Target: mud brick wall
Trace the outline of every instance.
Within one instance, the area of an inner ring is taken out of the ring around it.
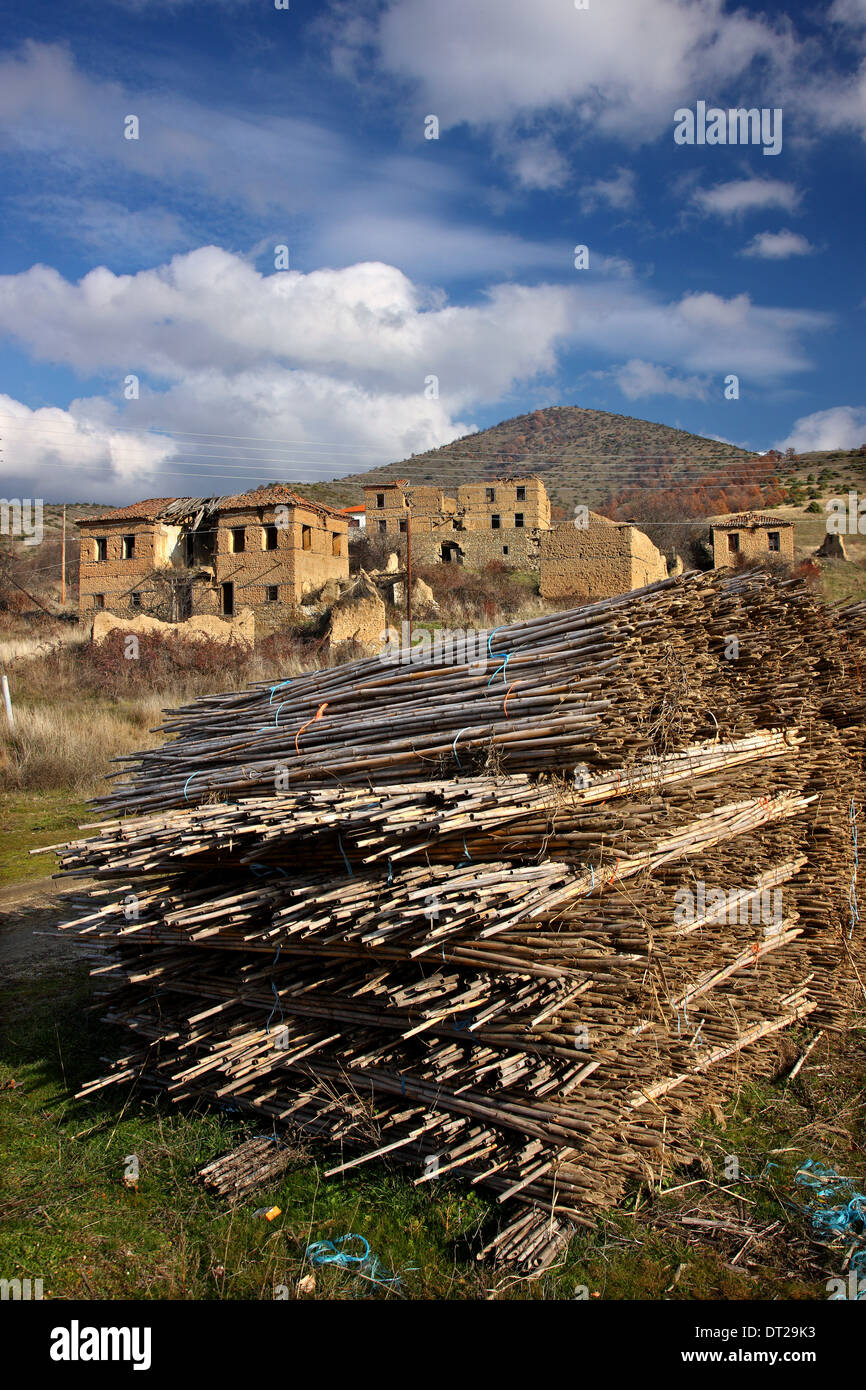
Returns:
[[[371,538],[377,535],[386,535],[390,539],[400,536],[400,523],[405,523],[408,514],[404,489],[396,485],[389,486],[381,484],[364,488],[367,523],[366,527],[367,533]]]
[[[732,566],[740,555],[747,559],[766,559],[768,554],[775,553],[785,560],[794,561],[794,525],[768,526],[744,526],[736,528],[712,528],[714,567]],[[771,532],[779,535],[780,551],[770,553],[769,536]],[[729,538],[733,535],[738,537],[739,550],[731,549]]]
[[[457,489],[457,509],[463,516],[463,523],[466,530],[476,531],[491,530],[491,516],[498,515],[502,529],[515,528],[515,514],[522,514],[524,529],[547,529],[550,525],[550,504],[543,483],[534,477],[512,479],[498,479],[485,483],[462,485]],[[522,489],[523,497],[517,496]],[[492,501],[487,495],[492,492]]]
[[[280,626],[281,609],[296,607],[305,595],[316,590],[329,580],[349,580],[348,519],[323,515],[312,509],[290,508],[286,524],[286,510],[272,507],[236,509],[219,513],[215,555],[215,583],[221,594],[223,584],[233,583],[235,612],[247,606],[256,614],[257,632]],[[241,553],[233,549],[233,533],[243,530],[244,548]],[[276,549],[267,549],[267,527],[276,527]],[[268,600],[266,589],[277,587],[277,600]]]
[[[628,527],[632,552],[631,588],[641,588],[668,577],[668,568],[664,554],[656,547],[647,535],[636,527]]]
[[[431,520],[443,517],[456,511],[456,503],[454,499],[446,496],[442,487],[415,485],[406,488],[406,495],[412,510],[413,527],[417,519]]]
[[[133,604],[132,594],[136,592],[146,593],[152,571],[174,562],[179,544],[180,527],[126,519],[80,524],[79,618],[91,617],[97,608],[96,595],[103,595],[105,609],[124,615],[135,615],[142,610]],[[131,558],[124,559],[124,537],[134,537],[134,552]],[[105,539],[107,559],[97,560],[99,539]],[[146,607],[146,599],[142,596],[142,605]]]
[[[249,608],[256,614],[257,632],[268,632],[282,625],[304,596],[331,580],[349,580],[348,518],[331,516],[309,508],[237,508],[221,513],[210,526],[207,540],[213,540],[212,565],[186,565],[186,528],[155,522],[132,521],[128,518],[82,525],[79,614],[88,619],[99,606],[126,618],[150,611],[153,594],[152,576],[156,570],[167,568],[199,577],[191,588],[191,613],[196,616],[222,616],[225,610],[223,584],[234,585],[234,612]],[[276,549],[267,549],[267,528],[276,526]],[[124,537],[134,536],[132,557],[124,559]],[[235,551],[231,533],[243,531],[243,550]],[[106,560],[97,560],[98,540],[105,538]],[[268,588],[277,590],[277,599],[268,599]]]
[[[623,593],[667,577],[667,567],[663,556],[643,533],[631,526],[618,526],[590,513],[589,526],[582,530],[569,522],[543,534],[541,540],[541,595],[548,598],[603,598]]]

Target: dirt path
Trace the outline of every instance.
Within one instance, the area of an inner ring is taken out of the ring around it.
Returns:
[[[76,943],[56,930],[60,923],[75,915],[77,901],[90,884],[90,880],[80,880],[73,889],[68,883],[46,877],[0,888],[0,971],[7,978],[32,978],[50,965],[77,958]]]

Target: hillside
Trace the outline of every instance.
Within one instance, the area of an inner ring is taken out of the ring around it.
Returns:
[[[343,505],[360,499],[359,490],[366,483],[405,476],[412,482],[440,485],[452,496],[459,484],[513,472],[537,473],[544,482],[552,503],[569,516],[576,504],[598,507],[630,483],[640,481],[643,465],[649,460],[668,462],[678,475],[699,474],[746,461],[752,456],[746,450],[661,424],[607,412],[571,406],[552,407],[516,417],[408,459],[323,485],[331,494],[338,489],[347,497]]]
[[[459,485],[512,472],[537,473],[544,482],[553,505],[569,517],[578,502],[596,509],[632,484],[647,480],[648,465],[667,465],[675,476],[687,479],[746,461],[754,456],[740,448],[654,422],[575,406],[557,406],[514,417],[435,449],[387,465],[324,482],[291,481],[291,485],[312,498],[337,508],[363,502],[363,487],[375,481],[406,477],[412,482],[439,485],[452,496]],[[89,504],[73,504],[68,509],[69,520],[93,511]],[[46,506],[46,527],[53,527],[61,513],[58,506]],[[287,479],[269,478],[260,482],[283,482]]]

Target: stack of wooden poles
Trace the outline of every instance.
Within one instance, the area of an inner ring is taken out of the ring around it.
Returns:
[[[109,1021],[128,1030],[129,1049],[84,1095],[112,1082],[146,1082],[178,1101],[214,1101],[338,1146],[333,1175],[385,1155],[407,1163],[418,1185],[452,1174],[490,1190],[513,1216],[481,1252],[533,1274],[551,1265],[571,1230],[637,1182],[655,1183],[695,1155],[690,1125],[710,1099],[723,1099],[741,1073],[773,1070],[781,1031],[802,1023],[843,1030],[866,1002],[866,963],[859,917],[856,838],[866,741],[866,605],[829,611],[798,584],[758,574],[688,575],[634,593],[492,632],[482,648],[456,645],[447,663],[369,660],[199,701],[170,715],[165,743],[133,760],[82,841],[60,847],[63,872],[96,880],[78,917],[64,926],[89,950]],[[216,1191],[234,1190],[231,1155],[206,1174]],[[241,1166],[246,1187],[257,1160],[249,1150]]]

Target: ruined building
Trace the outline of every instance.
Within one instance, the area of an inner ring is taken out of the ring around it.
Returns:
[[[766,559],[768,555],[776,555],[790,562],[794,560],[794,521],[756,512],[730,514],[714,518],[709,522],[714,568],[732,566],[740,556],[748,560]]]
[[[632,524],[613,521],[589,511],[585,527],[569,522],[558,526],[541,537],[540,593],[545,598],[591,600],[621,594],[667,578],[668,570],[664,556],[644,533]]]
[[[440,487],[411,485],[404,479],[364,486],[368,537],[382,536],[394,550],[404,550],[411,508],[412,557],[418,564],[460,563],[476,569],[496,560],[509,568],[539,569],[542,536],[550,530],[550,503],[542,480],[533,476],[520,478],[507,478],[458,486],[456,498],[447,497]]]
[[[348,518],[332,508],[305,499],[284,486],[274,485],[236,496],[148,500],[76,522],[81,532],[79,612],[83,620],[102,608],[127,617],[148,614],[174,623],[200,614],[231,618],[247,607],[255,614],[257,631],[269,632],[282,624],[286,612],[329,580],[348,581]]]

